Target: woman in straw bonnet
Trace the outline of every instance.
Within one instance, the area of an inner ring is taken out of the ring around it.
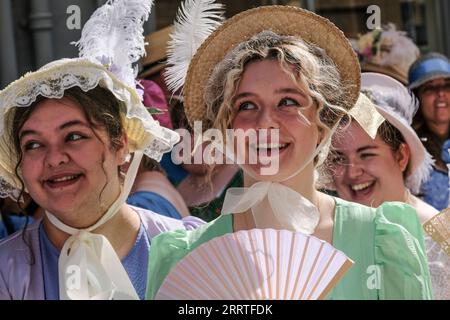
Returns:
[[[148,16],[152,1],[118,1],[108,2],[96,11],[84,27],[80,44],[80,58],[58,60],[22,77],[0,92],[1,119],[0,154],[0,169],[2,178],[15,190],[27,191],[46,212],[43,218],[0,243],[0,299],[142,299],[145,293],[148,256],[151,238],[162,231],[181,228],[193,228],[201,222],[195,218],[184,222],[164,217],[149,211],[129,206],[125,204],[143,153],[159,161],[162,153],[169,151],[178,139],[177,134],[160,126],[150,115],[143,105],[135,86],[132,64],[137,60],[143,51],[142,25]],[[126,174],[122,172],[121,165],[127,162],[128,153],[133,153],[133,158]]]
[[[350,124],[344,122],[332,139],[333,153],[329,157],[334,186],[340,198],[373,207],[377,207],[387,201],[397,201],[407,203],[416,209],[419,219],[422,225],[439,212],[415,196],[418,192],[423,182],[427,180],[432,169],[432,162],[431,157],[410,125],[414,114],[417,109],[417,100],[401,83],[388,76],[375,73],[362,73],[362,92],[357,104],[350,112],[353,120]],[[426,235],[425,241],[434,295],[435,299],[450,299],[450,280],[448,270],[450,263],[449,258],[436,242]]]
[[[270,132],[267,139],[251,143],[249,138],[230,153],[239,153],[242,149],[259,152],[257,164],[247,162],[243,164],[245,188],[229,189],[219,218],[192,232],[180,230],[159,235],[154,239],[150,260],[147,298],[153,298],[167,275],[177,262],[201,244],[224,234],[255,228],[287,229],[313,235],[328,242],[351,258],[355,263],[329,295],[329,299],[431,299],[432,293],[421,226],[414,209],[406,205],[395,203],[386,203],[376,209],[334,198],[315,189],[315,171],[327,156],[330,138],[338,121],[357,102],[360,86],[360,71],[357,59],[343,33],[329,21],[303,9],[285,6],[269,6],[252,9],[234,16],[213,32],[200,46],[189,66],[184,91],[186,113],[191,123],[198,120],[225,133],[225,129],[233,129],[233,134],[244,131]],[[279,161],[279,170],[269,172],[266,160]]]

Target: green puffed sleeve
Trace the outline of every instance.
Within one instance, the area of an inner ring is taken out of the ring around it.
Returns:
[[[175,231],[167,232],[160,234],[152,239],[150,250],[147,283],[146,299],[154,299],[156,293],[171,269],[175,266],[178,261],[188,253],[188,238],[187,233],[190,231],[182,230],[177,230]]]
[[[422,226],[413,207],[397,202],[387,202],[376,209],[375,222],[374,242],[375,246],[374,256],[376,265],[380,272],[381,278],[379,290],[379,299],[433,299],[432,290],[427,258],[424,242],[424,238],[422,230]]]
[[[147,283],[146,299],[154,299],[164,280],[172,269],[179,261],[196,248],[202,244],[214,238],[224,234],[233,232],[233,221],[231,215],[226,215],[218,218],[207,224],[201,226],[195,230],[187,230],[183,229],[162,233],[152,239],[150,250]]]

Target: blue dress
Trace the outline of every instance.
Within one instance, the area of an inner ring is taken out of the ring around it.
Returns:
[[[141,225],[135,244],[128,254],[122,261],[124,267],[140,299],[143,300],[145,296],[146,288],[146,272],[148,265],[148,260],[150,245],[150,240],[142,224]],[[42,223],[39,228],[39,238],[41,250],[41,256],[43,267],[44,289],[46,300],[59,300],[58,260],[60,253],[56,247],[50,241],[44,229]]]
[[[0,239],[5,237],[23,228],[26,222],[26,217],[24,216],[8,215],[1,215],[0,218]],[[34,221],[33,220],[30,216],[28,219],[28,224],[32,223]],[[12,230],[8,230],[7,225],[9,225],[11,229]],[[7,221],[2,220],[4,219],[7,220]]]

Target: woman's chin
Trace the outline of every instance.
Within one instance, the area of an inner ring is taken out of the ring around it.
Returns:
[[[290,178],[294,175],[296,175],[296,172],[287,168],[277,167],[272,167],[255,164],[256,165],[248,165],[242,167],[245,173],[250,176],[254,179],[258,181],[262,181],[281,182]]]

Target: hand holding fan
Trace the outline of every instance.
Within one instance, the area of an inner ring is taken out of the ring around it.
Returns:
[[[429,220],[424,224],[424,229],[426,233],[430,235],[433,240],[441,245],[442,249],[450,256],[450,208],[447,208]]]
[[[172,270],[166,278],[157,294],[155,299],[200,300],[212,299],[221,300],[258,300],[273,299],[294,300],[301,299],[323,299],[350,267],[353,263],[346,255],[329,244],[315,237],[296,232],[285,230],[261,229],[254,229],[247,231],[242,231],[218,237],[203,244],[182,259]]]

